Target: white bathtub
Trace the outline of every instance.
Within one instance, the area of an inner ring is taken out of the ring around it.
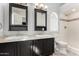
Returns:
[[[68,45],[67,48],[67,54],[70,56],[79,56],[79,49],[76,48],[71,46],[72,45]]]
[[[55,53],[55,55],[64,56],[79,56],[79,49],[78,49],[74,47],[73,47],[66,42],[61,41],[57,41],[54,43],[56,44],[56,42],[60,42],[57,44],[58,47],[55,47],[56,52],[55,50],[56,55]],[[59,45],[58,46],[58,44],[59,44]],[[57,49],[58,49],[58,50],[57,51]]]

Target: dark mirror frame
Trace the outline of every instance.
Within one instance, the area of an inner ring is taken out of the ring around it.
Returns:
[[[19,4],[11,3],[9,5],[9,31],[24,31],[28,30],[28,8],[29,7],[25,6]],[[26,10],[26,25],[13,25],[11,24],[12,18],[12,7],[14,7],[24,9]]]
[[[33,10],[35,11],[35,31],[46,31],[47,29],[47,11],[42,10],[38,9]],[[43,13],[45,13],[45,26],[37,26],[37,14],[38,12]]]

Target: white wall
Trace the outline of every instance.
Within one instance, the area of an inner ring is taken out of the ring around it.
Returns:
[[[68,42],[67,41],[67,34],[68,28],[64,29],[66,28],[64,28],[65,26],[68,27],[68,22],[64,21],[61,20],[63,19],[67,19],[67,18],[63,13],[63,6],[60,6],[59,11],[59,31],[56,39],[60,41]]]
[[[3,8],[4,3],[2,4],[1,2],[0,4],[0,24],[2,24],[2,26],[0,25],[1,26],[0,31],[0,36],[4,35],[3,34]]]
[[[67,27],[67,31],[66,32],[65,30],[66,34],[65,36],[66,38],[65,39],[68,44],[69,45],[73,48],[77,49],[78,51],[79,49],[79,19],[76,19],[78,20],[68,22],[66,23]],[[67,9],[68,9],[70,12],[72,8],[70,7],[73,7],[74,5],[74,9],[75,7],[78,8],[79,6],[79,4],[75,6],[75,5],[73,4],[67,4],[61,7],[61,8],[64,14]],[[75,12],[70,14],[67,18],[68,19],[72,19],[79,18],[79,10],[78,10]],[[65,34],[64,32],[63,34],[63,30],[62,31],[63,35],[64,34]],[[64,24],[65,24],[65,23],[64,22]],[[62,37],[63,37],[63,36],[62,35]],[[73,5],[73,6],[72,6],[72,5]]]
[[[29,35],[31,31],[32,32],[31,35],[34,31],[35,34],[34,29],[34,4],[27,4],[28,6],[28,25],[29,23],[28,28],[29,31],[19,31],[21,32],[17,31],[8,31],[9,25],[9,4],[7,3],[3,3],[5,4],[1,4],[3,9],[3,13],[0,14],[3,14],[3,20],[4,18],[3,23],[3,31],[5,35],[10,35],[19,33],[20,35],[20,33],[23,34],[21,33],[25,34],[23,33],[28,34],[29,32]],[[47,17],[48,21],[47,19],[48,24],[47,22],[47,27],[48,31],[47,29],[48,33],[50,31],[49,27],[50,29],[50,22],[49,24],[50,20],[50,16],[51,12],[56,12],[58,15],[59,10],[58,12],[59,6],[59,4],[53,3],[46,3],[47,7],[48,5],[47,13]],[[36,31],[36,33],[37,33],[37,32]]]
[[[78,20],[68,22],[68,33],[67,31],[68,35],[67,37],[69,38],[67,40],[69,45],[70,45],[75,48],[79,49],[79,19],[76,19]],[[76,12],[68,16],[70,20],[71,19],[79,18],[78,14],[79,16],[79,12]]]
[[[68,19],[74,19],[79,18],[79,11],[77,12],[75,12],[68,16]]]
[[[68,33],[68,39],[67,40],[69,45],[73,46],[74,47],[79,49],[79,20],[77,20],[75,21],[69,22],[68,26],[68,30],[67,35]]]
[[[60,21],[59,26],[59,33],[57,39],[58,40],[62,41],[67,42],[67,29],[68,31],[67,27],[66,30],[64,27],[69,25],[66,24],[68,23],[64,21]]]

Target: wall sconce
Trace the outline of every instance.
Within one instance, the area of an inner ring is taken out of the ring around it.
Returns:
[[[48,8],[47,5],[45,5],[41,3],[36,3],[35,6],[36,9],[42,9],[43,10]]]

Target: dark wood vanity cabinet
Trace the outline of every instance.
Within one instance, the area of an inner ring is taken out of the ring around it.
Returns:
[[[20,41],[18,42],[12,42],[8,43],[10,42],[6,43],[0,43],[0,56],[27,56],[31,55],[31,51],[29,46],[33,43],[30,41]]]
[[[47,39],[43,39],[34,41],[34,45],[39,49],[40,53],[39,55],[45,56],[52,55],[54,51],[54,39],[52,38],[45,38]]]
[[[31,51],[32,53],[31,44],[32,46],[32,41],[19,41],[21,42],[17,42],[19,51],[18,54],[20,56],[31,56],[32,55]]]
[[[0,56],[49,56],[49,55],[52,55],[54,53],[54,38],[38,39],[37,40],[28,40],[28,41],[17,41],[17,42],[0,43]],[[38,49],[39,53],[36,53],[35,50],[34,50],[35,48],[34,48],[34,45]],[[34,48],[34,49],[33,49]]]
[[[11,43],[0,43],[0,56],[15,56],[19,54],[17,53],[18,51],[17,43],[13,42],[9,42]]]

